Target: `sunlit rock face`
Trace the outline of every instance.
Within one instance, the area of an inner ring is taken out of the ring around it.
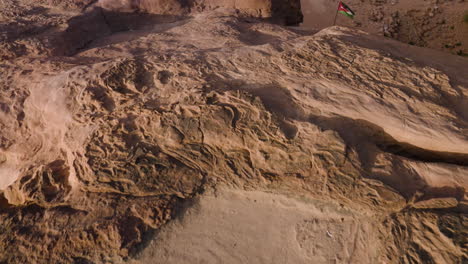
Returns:
[[[126,2],[113,7],[91,3],[83,12],[24,1],[0,2],[2,18],[16,22],[2,24],[0,77],[0,263],[217,263],[220,259],[233,263],[463,263],[466,258],[466,221],[468,177],[467,59],[416,47],[344,27],[331,27],[318,32],[275,24],[271,20],[235,12],[230,8],[213,8],[186,2],[167,2],[167,12],[143,12]]]

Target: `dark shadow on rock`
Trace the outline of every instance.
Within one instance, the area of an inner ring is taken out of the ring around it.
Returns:
[[[423,195],[418,199],[415,201],[421,201],[436,198],[441,198],[452,197],[459,201],[463,200],[466,193],[466,189],[460,186],[454,187],[444,186],[442,187],[426,187],[424,191],[423,190],[424,195]]]
[[[15,41],[19,39],[30,38],[33,36],[43,33],[54,27],[49,24],[39,25],[35,25],[30,23],[26,23],[22,24],[15,22],[10,23],[0,24],[0,42],[11,42]],[[22,21],[18,19],[19,22]]]
[[[421,191],[428,197],[454,197],[458,199],[464,195],[465,190],[451,187],[437,189],[428,187],[426,182],[411,168],[405,165],[399,157],[419,162],[449,164],[468,167],[468,154],[451,152],[437,151],[423,148],[404,142],[400,142],[382,128],[368,121],[341,116],[334,116],[328,117],[307,113],[296,101],[290,91],[275,82],[269,85],[248,84],[241,80],[224,80],[215,76],[209,79],[216,91],[239,90],[247,92],[260,98],[265,108],[277,117],[278,124],[281,130],[287,138],[291,139],[295,137],[297,130],[292,121],[309,122],[324,130],[331,130],[337,132],[350,148],[357,152],[362,168],[363,177],[377,179],[394,188],[407,198],[412,197],[416,192]],[[382,152],[396,155],[392,162],[392,175],[381,175],[374,171],[377,155]]]
[[[151,14],[143,13],[133,13],[109,11],[96,7],[94,9],[79,16],[74,17],[68,21],[68,27],[61,35],[56,42],[57,47],[53,54],[60,56],[72,56],[86,49],[98,47],[100,45],[94,46],[90,45],[95,41],[119,32],[132,31],[142,31],[134,33],[135,37],[140,37],[151,33],[151,26],[158,24],[168,24],[187,19],[188,18],[184,16]],[[164,31],[179,25],[175,24],[164,27]]]
[[[301,1],[299,0],[283,1],[285,0],[272,0],[272,18],[275,20],[279,20],[280,23],[289,26],[293,26],[298,25],[303,22],[303,14],[301,10]]]
[[[39,6],[36,6],[31,9],[26,11],[24,15],[26,16],[35,15],[43,14],[47,13],[48,9],[48,8],[43,7]]]
[[[282,118],[312,123],[324,130],[331,130],[335,131],[351,146],[357,149],[359,155],[364,167],[373,168],[374,159],[373,154],[369,157],[369,144],[379,149],[384,152],[407,158],[412,160],[430,163],[442,163],[468,167],[468,154],[463,153],[440,151],[425,149],[409,143],[399,141],[389,134],[381,127],[363,119],[354,119],[342,116],[328,117],[320,116],[306,113],[302,107],[298,105],[293,96],[286,88],[274,83],[267,85],[247,84],[241,80],[237,80],[227,81],[214,77],[213,82],[223,90],[242,90],[259,97],[267,110],[278,115]]]
[[[143,232],[141,237],[141,241],[130,249],[129,252],[130,257],[137,260],[144,251],[144,250],[150,246],[153,241],[157,241],[157,239],[160,235],[161,229],[169,223],[176,221],[182,221],[189,209],[193,207],[199,199],[195,197],[184,199],[176,197],[173,197],[174,207],[173,211],[171,215],[171,220],[161,227],[156,229],[152,228],[148,228],[147,232]]]
[[[359,144],[363,142],[371,142],[377,146],[382,151],[413,160],[431,163],[443,163],[461,166],[468,166],[468,154],[464,153],[449,152],[426,149],[404,142],[400,142],[387,133],[383,128],[365,120],[359,119],[354,119],[346,117],[332,117],[328,118],[316,116],[311,116],[309,121],[327,130],[330,129],[338,132],[343,139],[348,143]]]
[[[239,40],[246,45],[253,46],[257,45],[261,45],[269,43],[276,42],[280,39],[279,37],[260,32],[256,30],[252,29],[252,23],[247,23],[241,20],[236,23],[228,23],[232,28],[236,29],[239,33]],[[264,21],[256,19],[260,23]]]

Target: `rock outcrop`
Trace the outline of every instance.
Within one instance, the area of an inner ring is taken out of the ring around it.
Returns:
[[[262,18],[273,18],[288,25],[296,25],[302,22],[301,4],[299,0],[210,0],[125,0],[121,1],[105,0],[98,0],[97,5],[109,10],[130,11],[132,12],[137,11],[154,14],[163,14],[178,15],[196,12],[205,11],[221,8],[233,10],[239,14]]]
[[[271,218],[274,211],[278,218],[261,226],[270,231],[276,225],[287,231],[288,253],[298,260],[362,263],[463,263],[467,258],[466,240],[468,169],[468,80],[466,76],[468,61],[463,58],[414,47],[347,28],[333,27],[315,33],[268,23],[261,19],[227,16],[220,9],[186,15],[137,15],[114,11],[116,16],[127,18],[126,28],[113,30],[111,21],[103,28],[96,22],[94,27],[107,34],[78,32],[83,16],[70,20],[68,30],[42,32],[44,38],[51,34],[69,45],[65,36],[82,37],[83,41],[65,56],[42,53],[1,61],[0,85],[0,263],[121,263],[137,261],[160,263],[153,253],[169,251],[154,245],[164,238],[168,245],[178,245],[170,233],[193,233],[207,217],[219,217],[220,227],[238,225],[231,233],[222,228],[231,241],[249,241],[275,256],[273,243],[260,243],[269,236],[244,237],[256,229],[250,218],[244,223],[226,221],[226,214],[245,209],[263,219]],[[233,254],[253,254],[250,247],[232,245]],[[225,253],[214,248],[203,261],[214,261]],[[248,255],[246,259],[269,260],[284,263],[281,259]],[[221,237],[208,231],[201,236],[204,242]],[[99,21],[101,8],[84,15]],[[208,242],[199,247],[210,251]],[[183,226],[168,224],[175,219]],[[227,188],[228,194],[216,194]],[[183,252],[197,252],[196,247]]]

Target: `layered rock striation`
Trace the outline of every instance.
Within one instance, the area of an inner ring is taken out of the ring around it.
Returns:
[[[64,46],[52,46],[56,53],[42,53],[2,60],[0,83],[0,230],[0,262],[15,263],[122,263],[163,250],[149,245],[159,242],[161,229],[195,205],[212,204],[222,208],[225,200],[234,201],[226,208],[245,208],[243,204],[258,198],[260,203],[253,212],[263,213],[260,217],[271,217],[270,209],[279,206],[277,226],[286,227],[290,220],[302,253],[294,257],[311,262],[316,255],[331,261],[345,260],[355,263],[463,263],[467,258],[466,237],[468,169],[468,80],[464,73],[468,63],[466,59],[410,46],[346,28],[331,27],[317,33],[290,28],[243,16],[227,16],[220,9],[187,15],[136,15],[114,10],[115,17],[127,17],[126,28],[113,29],[109,15],[102,35],[100,22],[86,24],[78,21],[101,21],[103,8],[69,20],[69,26],[61,31],[42,32],[58,38]],[[288,195],[278,206],[271,202],[272,196],[256,193],[227,198],[232,194],[216,196],[217,191],[224,188]],[[314,241],[331,238],[325,231],[347,239],[344,244],[336,243],[310,251]],[[202,218],[181,218],[196,226],[206,215],[202,209]],[[83,44],[70,46],[82,37]],[[290,206],[301,209],[292,215]],[[211,220],[219,214],[208,211]],[[287,199],[306,200],[306,204]]]

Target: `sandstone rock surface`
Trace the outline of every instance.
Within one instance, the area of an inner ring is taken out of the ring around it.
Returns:
[[[337,21],[337,25],[345,26],[392,38],[411,45],[436,49],[461,56],[468,57],[468,23],[463,19],[468,13],[468,1],[440,0],[429,1],[425,0],[380,0],[376,1],[348,0],[344,1],[357,13],[353,20],[339,14]],[[303,26],[321,29],[332,25],[338,2],[326,0],[302,0],[302,10],[305,16]]]
[[[1,13],[11,19],[2,23],[2,45],[6,47],[0,67],[0,263],[194,263],[216,263],[222,257],[229,263],[286,263],[274,256],[287,256],[296,263],[461,263],[467,261],[468,115],[468,59],[415,47],[343,27],[330,27],[318,33],[269,23],[263,19],[219,9],[187,14],[134,14],[119,10],[91,9],[85,14],[61,7],[40,9],[25,1],[17,1],[16,8],[23,7],[24,20],[37,21],[45,28],[30,28],[11,13]],[[25,26],[21,35],[7,30]],[[282,246],[271,241],[289,241]]]

